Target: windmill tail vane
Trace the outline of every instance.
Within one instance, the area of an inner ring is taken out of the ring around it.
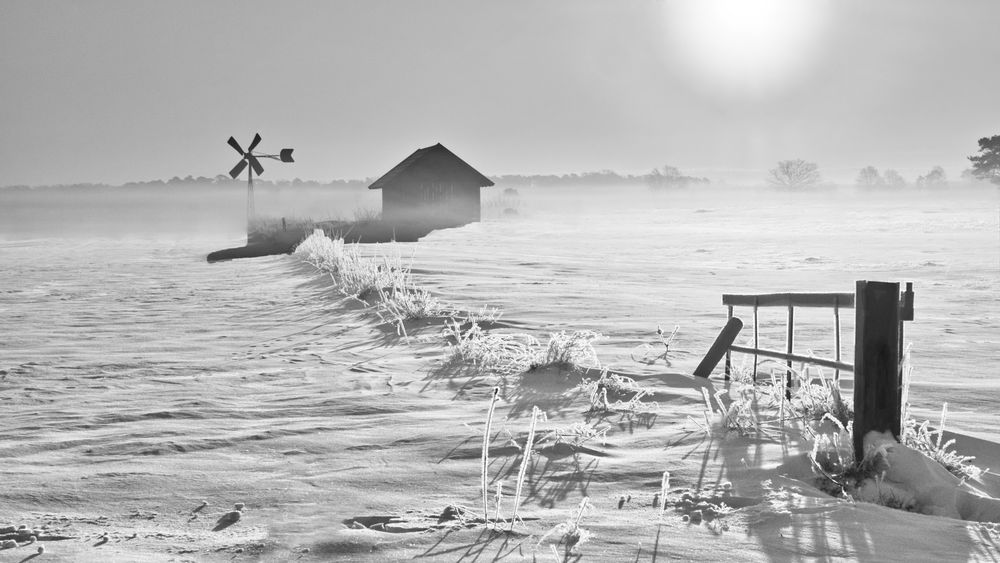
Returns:
[[[261,158],[267,158],[287,163],[294,162],[292,155],[293,148],[283,148],[279,154],[254,154],[254,150],[262,140],[258,132],[245,151],[233,136],[228,139],[228,143],[235,151],[241,155],[241,160],[230,170],[230,176],[235,180],[249,165],[248,180],[247,213],[248,227],[250,219],[254,216],[253,179],[254,174],[260,176],[264,170],[259,160]]]

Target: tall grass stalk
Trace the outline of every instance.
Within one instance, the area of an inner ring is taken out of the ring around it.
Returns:
[[[707,427],[711,428],[712,425],[711,420],[711,416],[714,412],[711,402],[709,393],[706,388],[702,387],[701,390],[703,397],[705,405],[704,415]]]
[[[523,452],[523,456],[516,483],[510,528],[511,532],[517,519],[517,513],[527,468],[530,461],[535,434],[536,422],[542,415],[539,407],[533,407],[527,440]]]
[[[499,387],[495,387],[491,397],[484,432],[482,450],[482,493],[484,516],[484,524],[488,524],[488,456],[492,419],[493,415],[500,391]],[[499,487],[497,494],[499,498]]]
[[[497,482],[495,497],[496,510],[495,513],[494,526],[498,528],[501,522],[500,517],[501,510],[502,490],[502,480]]]
[[[661,503],[661,510],[665,510],[666,504],[667,495],[670,485],[670,475],[669,471],[664,471],[662,476],[661,483],[660,495]]]
[[[942,408],[939,427],[937,433],[936,449],[940,450],[947,417],[947,411],[948,403],[944,401]]]

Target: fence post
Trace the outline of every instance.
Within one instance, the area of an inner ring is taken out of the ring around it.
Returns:
[[[725,377],[725,381],[729,381],[731,374],[731,352],[727,346],[725,354],[725,364],[724,369]],[[734,309],[732,305],[728,306],[727,327],[733,318]]]
[[[754,386],[756,383],[757,376],[758,356],[757,351],[759,348],[759,330],[758,307],[759,298],[756,296],[754,297],[753,314],[754,332],[753,336],[754,342],[754,353],[752,371]]]
[[[793,339],[794,341],[794,306],[789,303],[787,311],[786,344],[786,353],[790,355],[794,352]],[[793,382],[792,361],[787,359],[786,364],[787,368],[786,375],[786,399],[790,400],[792,394]]]
[[[855,417],[853,431],[853,440],[855,463],[860,463],[864,456],[863,438],[871,430],[882,432],[890,431],[896,439],[900,439],[901,421],[901,382],[899,349],[900,329],[899,283],[878,282],[861,280],[856,282],[855,308],[856,312],[854,373],[854,403]]]
[[[835,360],[840,363],[841,359],[841,352],[842,348],[841,343],[841,327],[839,305],[839,297],[835,297],[834,306],[835,332]],[[840,382],[840,369],[835,370],[834,378],[835,382]]]

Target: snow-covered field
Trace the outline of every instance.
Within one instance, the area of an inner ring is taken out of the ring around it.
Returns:
[[[1000,557],[994,528],[828,497],[813,487],[804,454],[812,445],[795,430],[767,439],[704,431],[690,419],[703,416],[702,383],[688,377],[725,321],[722,293],[851,292],[857,279],[914,282],[916,319],[905,328],[913,353],[914,381],[909,395],[917,418],[935,418],[947,401],[950,429],[962,434],[955,446],[978,456],[981,466],[1000,468],[1000,383],[996,378],[1000,324],[1000,232],[997,189],[988,187],[935,193],[827,190],[809,194],[739,189],[652,193],[644,189],[521,191],[517,214],[432,234],[419,243],[366,248],[365,253],[399,252],[420,286],[459,308],[500,307],[505,330],[531,333],[543,342],[551,331],[589,329],[606,335],[594,344],[601,364],[654,390],[660,409],[654,416],[594,415],[585,396],[570,384],[495,377],[466,366],[449,366],[439,324],[413,328],[406,339],[293,255],[207,265],[206,253],[238,243],[238,232],[221,230],[192,237],[158,226],[129,235],[73,234],[70,212],[56,236],[0,229],[0,527],[25,524],[40,536],[74,538],[44,542],[46,559],[70,561],[265,560],[522,560],[584,557],[588,561],[704,560],[763,561],[838,558],[875,560],[991,560]],[[480,449],[490,394],[497,384],[502,390],[494,419],[490,463],[491,487],[505,483],[500,517],[508,517],[532,406],[546,412],[539,434],[582,422],[607,434],[572,452],[543,443],[528,465],[519,522],[509,534],[438,518],[449,504],[468,506],[470,520],[481,512]],[[796,314],[796,350],[832,353],[832,311],[802,311]],[[685,492],[706,499],[726,497],[734,511],[713,524],[693,522],[678,500]],[[578,524],[593,536],[569,554],[548,531],[573,516],[583,497],[591,499]],[[784,311],[761,311],[762,340],[774,349],[784,346]],[[667,357],[655,358],[656,327],[681,327]],[[651,506],[665,470],[670,472],[670,507],[663,513]],[[216,520],[239,502],[247,504],[239,521],[215,532]],[[991,470],[976,487],[980,492],[1000,496],[997,474]],[[844,313],[845,358],[852,358],[853,315]],[[21,561],[32,546],[0,552],[0,561]],[[719,371],[707,384],[712,393],[725,387]]]

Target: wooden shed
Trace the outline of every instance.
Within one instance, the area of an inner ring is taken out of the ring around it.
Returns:
[[[439,143],[432,146],[417,150],[373,183],[368,189],[382,189],[382,219],[387,222],[422,222],[441,227],[457,226],[481,220],[480,187],[494,186],[493,182]]]

